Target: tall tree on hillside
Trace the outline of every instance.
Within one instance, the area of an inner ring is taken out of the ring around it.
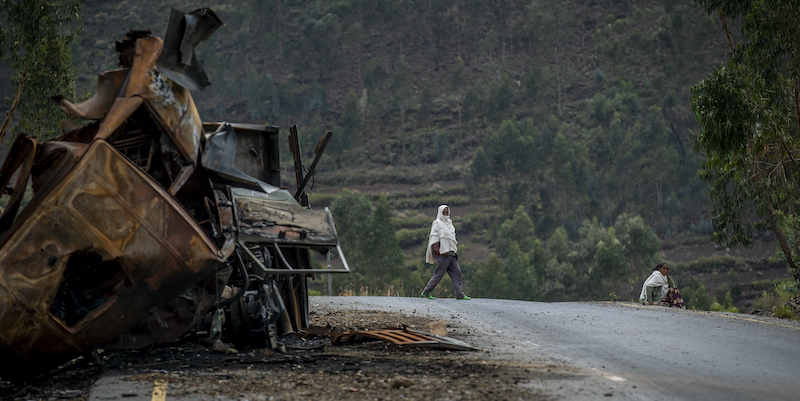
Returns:
[[[751,232],[754,228],[769,227],[775,234],[796,281],[800,286],[800,271],[798,259],[800,252],[800,169],[797,162],[800,157],[800,0],[780,1],[775,0],[743,1],[699,0],[708,13],[720,17],[731,52],[728,62],[692,88],[692,106],[701,130],[695,142],[695,150],[706,152],[707,158],[700,175],[712,184],[714,239],[720,243],[749,245],[752,241]],[[742,18],[745,42],[735,47],[727,27],[726,18]],[[749,220],[746,211],[750,202],[765,221],[755,222]]]
[[[0,17],[4,22],[0,27],[0,60],[11,66],[15,73],[14,82],[17,88],[4,122],[0,128],[0,142],[2,141],[16,111],[19,119],[14,132],[24,132],[29,135],[44,138],[53,136],[59,132],[59,124],[64,115],[48,98],[54,95],[62,95],[68,98],[74,98],[75,94],[74,69],[70,52],[70,44],[75,37],[80,23],[79,13],[83,0],[1,0],[0,5]]]
[[[362,53],[361,49],[364,32],[362,25],[358,23],[354,23],[343,33],[343,46],[348,49],[351,55],[351,59],[356,63],[356,71],[359,82],[362,80],[362,68],[361,63]]]
[[[341,276],[336,278],[337,286],[356,288],[365,287],[374,290],[391,286],[398,289],[408,272],[404,267],[403,254],[396,236],[394,224],[385,197],[381,197],[373,209],[371,202],[365,196],[345,190],[331,205],[331,210],[337,222],[337,228],[342,246],[351,261],[351,274]]]
[[[556,85],[557,104],[559,117],[562,117],[562,83],[564,80],[562,67],[563,49],[563,32],[569,21],[569,14],[564,3],[556,0],[544,0],[546,1],[533,2],[526,7],[526,17],[528,26],[536,26],[537,28],[533,30],[532,35],[538,34],[541,39],[541,43],[548,51],[552,52],[552,62],[554,66]]]
[[[390,90],[392,94],[391,100],[391,107],[398,112],[400,119],[400,125],[399,132],[401,144],[401,157],[405,158],[406,143],[405,139],[406,113],[408,103],[411,93],[408,80],[411,71],[410,67],[406,61],[405,56],[401,54],[400,58],[395,64],[395,72],[391,79],[390,86]]]

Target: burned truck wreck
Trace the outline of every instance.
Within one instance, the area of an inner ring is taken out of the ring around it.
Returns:
[[[279,335],[308,328],[307,279],[314,273],[349,272],[329,210],[310,210],[303,190],[332,133],[321,139],[310,171],[305,175],[297,144],[296,128],[289,137],[299,189],[293,194],[280,187],[278,127],[201,121],[190,92],[210,84],[193,49],[223,24],[211,9],[201,9],[187,14],[173,9],[164,41],[147,31],[130,31],[117,45],[121,68],[99,74],[95,96],[76,105],[60,97],[53,98],[69,118],[62,137],[43,143],[19,134],[0,170],[0,187],[7,202],[0,216],[0,359],[0,377],[12,379],[52,369],[76,357],[92,355],[98,349],[136,349],[162,342],[170,342],[189,334],[232,342],[240,346],[276,346]],[[324,255],[335,252],[342,264],[337,269],[312,267],[311,251]],[[33,197],[23,205],[26,190]]]

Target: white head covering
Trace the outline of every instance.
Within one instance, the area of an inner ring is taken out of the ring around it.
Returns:
[[[646,301],[646,287],[655,287],[662,286],[662,296],[667,293],[668,289],[668,280],[667,276],[663,275],[659,270],[654,270],[650,276],[646,280],[643,285],[642,290],[640,294],[640,302]],[[662,300],[654,300],[654,302],[659,302]]]
[[[443,211],[450,208],[446,205],[440,205],[438,209],[437,218],[432,223],[426,255],[426,263],[432,264],[435,263],[432,250],[432,245],[438,242],[440,243],[440,252],[443,253],[457,250],[457,242],[455,233],[455,229],[449,216],[443,215]]]

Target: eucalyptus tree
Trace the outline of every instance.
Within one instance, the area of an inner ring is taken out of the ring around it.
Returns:
[[[769,228],[774,232],[796,281],[800,284],[800,270],[798,266],[800,227],[800,172],[797,160],[800,156],[800,0],[782,1],[774,0],[744,1],[699,0],[709,14],[720,17],[730,52],[729,60],[692,88],[692,107],[701,128],[695,142],[695,150],[705,152],[707,158],[700,175],[712,184],[714,241],[730,244],[752,244],[752,229]],[[743,43],[735,44],[727,24],[727,18],[742,19]],[[748,218],[748,207],[754,207],[761,219],[755,220]]]
[[[18,117],[13,131],[44,138],[52,136],[59,132],[59,124],[63,119],[63,114],[48,98],[54,95],[62,95],[70,99],[75,97],[75,73],[70,52],[70,44],[77,35],[80,24],[79,12],[84,0],[0,0],[0,60],[10,66],[14,72],[14,83],[17,88],[4,122],[0,128],[0,142],[3,138],[16,112]]]

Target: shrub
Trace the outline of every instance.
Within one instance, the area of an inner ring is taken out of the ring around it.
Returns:
[[[788,305],[784,305],[782,306],[774,309],[773,312],[775,316],[779,318],[783,318],[796,320],[799,318],[793,313],[793,309]]]
[[[410,229],[404,228],[396,231],[396,235],[402,249],[403,248],[407,248],[418,245],[424,242],[428,237],[430,230],[429,228],[424,228]]]
[[[728,312],[735,313],[739,313],[739,309],[738,308],[734,306],[726,307],[716,302],[715,302],[711,305],[710,309],[711,311]]]
[[[693,261],[688,264],[688,268],[693,271],[700,272],[704,272],[716,270],[720,270],[725,268],[729,269],[739,267],[743,267],[746,265],[743,259],[727,255],[723,255],[721,256],[703,257]]]
[[[798,295],[798,290],[793,279],[787,279],[776,282],[771,291],[764,291],[761,296],[756,298],[753,302],[754,309],[764,311],[770,310],[778,316],[778,310],[785,307],[791,298]],[[785,313],[782,309],[780,313]]]
[[[687,307],[692,308],[690,309],[709,310],[711,307],[711,300],[708,294],[706,287],[702,285],[692,292],[690,300],[687,300]]]
[[[309,202],[314,206],[318,208],[331,205],[333,201],[337,198],[338,194],[316,193],[309,193]]]

